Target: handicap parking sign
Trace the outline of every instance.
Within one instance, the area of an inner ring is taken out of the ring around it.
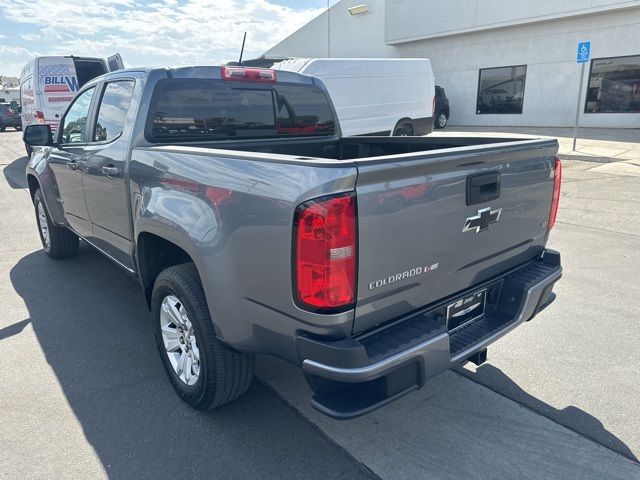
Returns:
[[[591,45],[589,40],[585,42],[581,42],[578,44],[577,55],[577,63],[585,63],[589,61],[590,57],[590,49]]]

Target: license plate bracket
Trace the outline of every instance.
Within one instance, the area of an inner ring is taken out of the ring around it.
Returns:
[[[486,304],[486,289],[481,290],[460,298],[455,302],[447,306],[446,319],[447,328],[449,333],[453,333],[467,326],[484,315]]]

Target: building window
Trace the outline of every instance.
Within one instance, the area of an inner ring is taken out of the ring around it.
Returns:
[[[586,97],[585,108],[585,113],[640,113],[640,55],[632,56],[597,59],[592,60]]]
[[[479,75],[477,106],[476,110],[478,114],[522,114],[523,107],[526,73],[526,65],[515,66],[481,69]]]

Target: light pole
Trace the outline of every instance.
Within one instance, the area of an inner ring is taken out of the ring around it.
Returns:
[[[330,16],[330,0],[327,0],[327,57],[330,58],[331,54],[331,44],[330,35],[331,31]]]

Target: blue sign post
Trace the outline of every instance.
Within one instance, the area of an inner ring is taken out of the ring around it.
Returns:
[[[576,146],[578,125],[582,95],[585,68],[585,64],[589,62],[591,51],[591,41],[578,42],[576,61],[581,64],[580,75],[580,82],[574,127],[573,144],[573,149],[575,152]]]

